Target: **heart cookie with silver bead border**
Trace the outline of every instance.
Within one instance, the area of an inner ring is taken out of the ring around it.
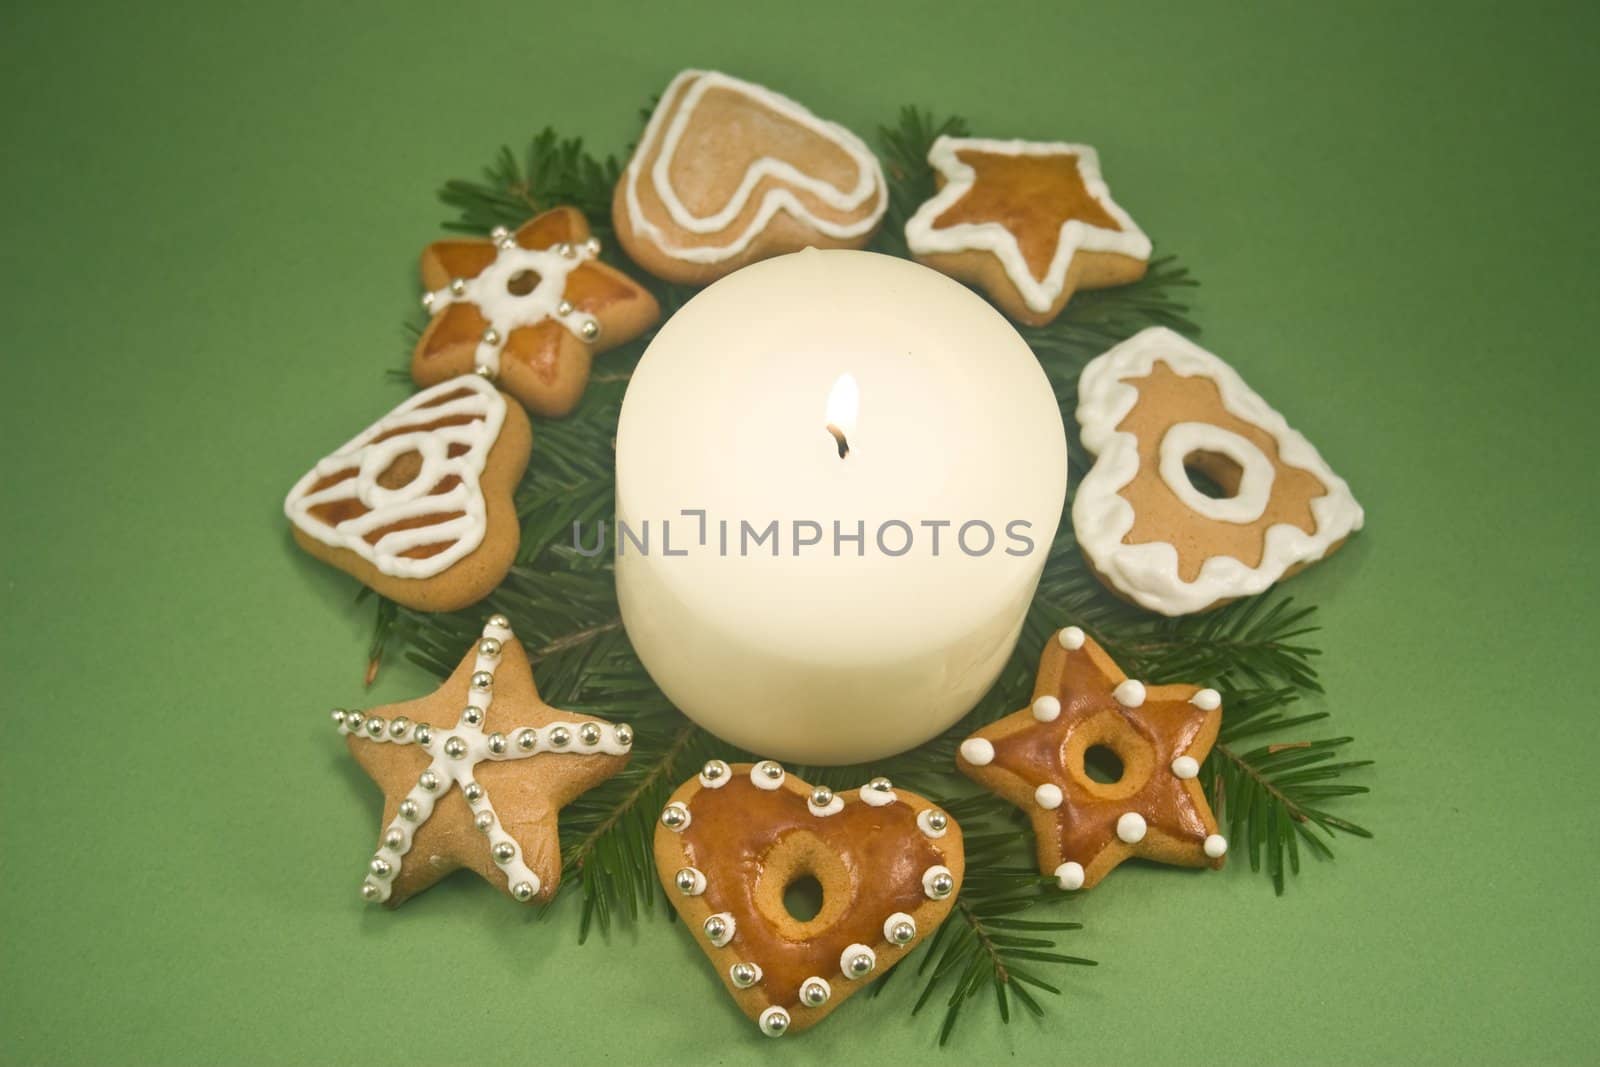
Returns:
[[[471,869],[519,902],[546,901],[554,895],[562,871],[556,821],[561,807],[620,771],[630,757],[633,735],[630,727],[555,709],[540,699],[526,654],[503,615],[490,617],[480,637],[448,679],[430,696],[365,712],[336,710],[331,714],[352,755],[385,793],[384,810],[378,845],[360,889],[362,899],[394,907],[459,869]]]
[[[963,837],[953,818],[924,798],[878,777],[859,789],[838,793],[800,781],[774,761],[732,765],[715,759],[675,791],[660,816],[654,842],[655,863],[668,896],[739,1007],[769,1037],[809,1028],[894,966],[945,920],[955,903],[964,873]],[[810,918],[796,917],[785,900],[786,891],[809,878],[821,887],[821,905]]]

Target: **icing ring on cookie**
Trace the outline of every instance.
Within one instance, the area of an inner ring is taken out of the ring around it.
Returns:
[[[1277,581],[1328,555],[1364,523],[1364,513],[1347,486],[1311,445],[1219,358],[1167,328],[1154,326],[1091,361],[1080,378],[1077,416],[1086,448],[1097,457],[1074,498],[1073,519],[1077,539],[1097,575],[1124,599],[1172,617],[1207,610],[1230,600],[1260,593]],[[1190,482],[1190,467],[1208,474],[1225,495],[1210,497]]]

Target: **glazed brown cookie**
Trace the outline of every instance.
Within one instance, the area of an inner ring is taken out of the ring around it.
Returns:
[[[311,469],[289,492],[284,506],[296,542],[309,554],[349,573],[381,595],[420,611],[452,611],[482,599],[500,583],[514,560],[521,533],[511,496],[525,469],[532,445],[529,418],[482,377],[468,374],[416,394]]]
[[[1143,278],[1151,252],[1150,240],[1112,199],[1100,172],[1097,153],[1090,146],[1050,142],[1002,141],[947,137],[936,139],[928,155],[941,189],[906,222],[907,244],[917,261],[984,290],[1007,315],[1028,325],[1046,325],[1058,315],[1076,290],[1123,285]]]
[[[491,379],[535,414],[554,418],[569,413],[580,400],[589,377],[592,356],[632,340],[659,320],[659,306],[649,290],[598,259],[600,247],[581,211],[572,207],[558,207],[529,220],[513,233],[499,228],[487,239],[454,239],[432,243],[420,257],[425,305],[434,315],[413,351],[412,378],[422,387],[475,371]]]
[[[800,782],[773,761],[731,765],[716,759],[674,793],[661,816],[655,838],[655,862],[668,895],[741,1009],[770,1037],[808,1028],[893,966],[942,923],[955,902],[964,871],[962,835],[954,820],[922,798],[878,778],[858,790],[838,794]],[[821,910],[810,920],[797,920],[783,903],[786,888],[809,875],[822,885]]]
[[[1075,536],[1095,572],[1115,592],[1138,605],[1170,616],[1207,610],[1242,596],[1254,595],[1336,550],[1365,520],[1345,481],[1332,471],[1314,447],[1219,358],[1170,330],[1151,327],[1093,360],[1080,376],[1077,415],[1086,448],[1097,457],[1073,501]],[[1190,479],[1191,470],[1204,474],[1220,489],[1220,496],[1203,493]]]
[[[1078,627],[1066,627],[1049,642],[1042,655],[1031,705],[987,726],[961,744],[957,762],[961,772],[1027,812],[1034,827],[1040,871],[1054,875],[1063,889],[1091,888],[1125,859],[1136,857],[1187,867],[1221,867],[1227,848],[1196,775],[1216,739],[1221,720],[1221,698],[1215,690],[1189,685],[1148,686],[1127,677],[1101,648]],[[1107,782],[1091,777],[1086,761],[1091,748],[1107,748],[1121,764],[1120,778]]]
[[[612,216],[618,237],[630,257],[654,275],[678,283],[705,284],[750,263],[805,248],[861,248],[873,237],[888,202],[881,167],[865,144],[843,127],[820,119],[799,104],[766,88],[715,72],[690,70],[680,73],[664,92],[615,191]]]
[[[336,710],[332,716],[351,753],[385,793],[382,833],[361,888],[362,899],[394,907],[458,869],[470,869],[521,902],[551,899],[560,879],[561,861],[557,832],[558,811],[576,797],[623,769],[633,743],[631,728],[551,708],[539,696],[525,652],[503,616],[494,616],[451,676],[430,696],[365,712]]]

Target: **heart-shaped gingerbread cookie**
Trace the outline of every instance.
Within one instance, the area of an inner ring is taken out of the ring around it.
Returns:
[[[878,777],[860,789],[841,793],[809,786],[772,761],[731,765],[716,759],[674,793],[660,817],[654,847],[656,866],[671,900],[742,1010],[770,1037],[808,1028],[893,966],[936,929],[952,909],[964,872],[963,834],[952,818],[925,799]],[[821,886],[821,907],[811,919],[796,919],[785,903],[785,890],[809,876]]]

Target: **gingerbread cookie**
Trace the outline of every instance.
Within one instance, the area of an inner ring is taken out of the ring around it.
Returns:
[[[559,810],[582,793],[622,770],[633,744],[631,728],[554,709],[540,699],[525,652],[503,616],[494,616],[452,675],[431,696],[364,712],[335,710],[332,716],[351,753],[385,793],[383,830],[360,891],[364,900],[396,906],[460,868],[471,869],[521,902],[551,899],[560,880],[561,862],[556,823]]]
[[[612,216],[621,243],[632,258],[652,274],[677,283],[705,284],[755,261],[806,248],[861,248],[871,239],[887,207],[887,191],[879,162],[863,142],[841,126],[818,118],[798,103],[760,86],[716,72],[689,70],[680,73],[665,90],[615,191]]]
[[[1054,142],[1002,141],[944,136],[935,141],[928,155],[941,189],[906,222],[907,244],[917,261],[984,290],[1005,313],[1017,321],[1036,326],[1052,322],[1077,290],[1128,284],[1144,276],[1152,248],[1150,240],[1112,199],[1100,172],[1097,152],[1089,146]]]
[[[424,386],[474,371],[496,382],[534,414],[556,418],[570,412],[577,404],[588,380],[592,356],[632,340],[659,320],[659,306],[650,291],[597,258],[601,248],[580,211],[572,207],[559,207],[540,214],[512,232],[500,227],[486,240],[452,239],[431,244],[420,258],[424,305],[434,315],[413,351],[411,370],[415,382]]]
[[[1050,641],[1041,657],[1032,705],[995,722],[961,743],[957,763],[963,773],[1027,812],[1034,827],[1040,871],[1054,875],[1062,889],[1091,888],[1126,858],[1137,857],[1180,866],[1220,868],[1227,848],[1196,775],[1217,737],[1222,711],[1218,692],[1191,685],[1148,686],[1127,677],[1101,648],[1078,627],[1066,627]],[[1094,749],[1106,749],[1121,766],[1120,777],[1104,782],[1090,775],[1086,760]]]
[[[878,778],[858,790],[841,793],[806,785],[773,761],[731,765],[716,759],[672,795],[660,818],[653,852],[667,894],[742,1010],[770,1037],[808,1028],[893,966],[942,923],[954,904],[964,871],[963,835],[954,820],[922,798]],[[810,920],[795,919],[783,901],[786,888],[809,876],[822,886],[821,910]]]
[[[1254,595],[1337,549],[1363,523],[1364,515],[1345,482],[1330,469],[1313,446],[1221,360],[1169,329],[1151,327],[1093,360],[1080,375],[1077,415],[1086,448],[1098,457],[1078,489],[1072,512],[1077,539],[1095,572],[1120,596],[1169,617],[1203,611],[1239,597]],[[1220,497],[1201,492],[1190,480],[1189,471],[1200,471],[1221,489]]]
[[[311,555],[349,573],[381,595],[421,611],[452,611],[481,599],[500,583],[514,560],[521,532],[511,495],[526,466],[532,446],[528,417],[480,376],[468,374],[416,394],[311,469],[289,492],[284,506],[296,542]]]

